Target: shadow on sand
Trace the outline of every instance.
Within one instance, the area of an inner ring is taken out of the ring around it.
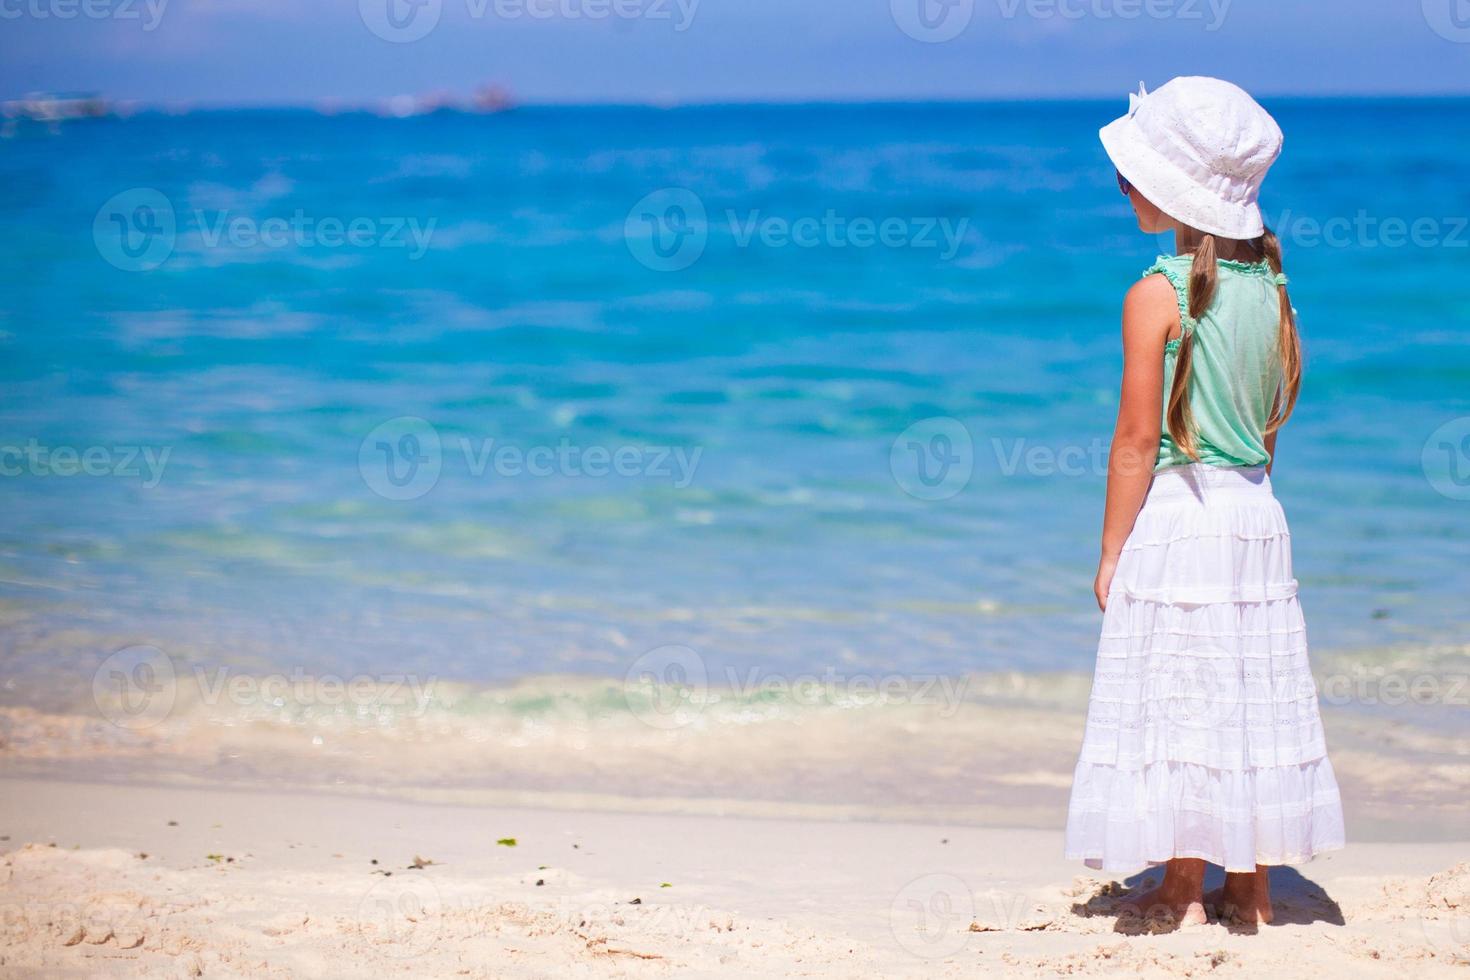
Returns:
[[[1172,932],[1181,927],[1164,909],[1144,917],[1124,908],[1125,901],[1158,885],[1163,879],[1163,867],[1157,867],[1135,874],[1121,883],[1114,881],[1099,885],[1086,897],[1080,896],[1070,911],[1082,917],[1114,917],[1114,932],[1131,935]],[[1320,922],[1341,926],[1344,920],[1340,906],[1320,885],[1288,866],[1276,866],[1269,870],[1274,921],[1267,928],[1289,924],[1304,925]],[[1238,934],[1255,934],[1259,926],[1219,919],[1216,909],[1207,908],[1211,923],[1217,923]],[[1207,894],[1223,885],[1225,875],[1223,869],[1211,865],[1207,870],[1204,889]]]

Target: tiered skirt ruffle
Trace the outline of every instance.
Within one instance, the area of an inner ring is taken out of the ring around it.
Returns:
[[[1234,871],[1252,871],[1257,864],[1293,864],[1344,845],[1344,829],[1339,792],[1327,753],[1291,561],[1289,529],[1263,470],[1189,466],[1160,472],[1118,562],[1105,611],[1083,745],[1074,776],[1066,836],[1066,855],[1107,871],[1128,872],[1175,857],[1200,858]]]

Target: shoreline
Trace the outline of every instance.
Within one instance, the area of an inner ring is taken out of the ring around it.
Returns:
[[[1258,975],[1262,969],[1335,970],[1356,976],[1400,976],[1407,958],[1423,976],[1459,975],[1470,960],[1470,866],[1470,843],[1357,843],[1305,865],[1273,871],[1279,923],[1252,935],[1216,924],[1176,931],[1133,928],[1111,911],[1119,888],[1062,857],[1060,832],[904,823],[617,813],[432,804],[253,789],[166,788],[4,777],[0,789],[0,899],[10,914],[0,964],[6,975],[132,975],[143,969],[206,976],[327,976],[348,955],[355,973],[535,977],[557,974],[648,976],[1032,976],[1134,972],[1147,976]]]
[[[176,681],[143,699],[77,683],[80,701],[52,708],[0,704],[0,777],[252,791],[273,789],[414,802],[606,812],[1061,829],[1086,714],[1088,675],[1008,673],[969,676],[929,692],[910,677],[890,700],[826,690],[816,699],[763,692],[633,685],[611,678],[538,676],[499,686],[437,681],[410,699],[401,686],[306,683],[283,692],[242,671],[211,689],[181,670]],[[1330,756],[1340,779],[1351,840],[1384,842],[1459,839],[1470,817],[1470,765],[1446,681],[1444,704],[1373,707],[1322,699]],[[1462,653],[1430,667],[1449,678]],[[1402,678],[1403,668],[1389,661],[1383,677]]]
[[[882,826],[926,825],[983,831],[1025,831],[1061,835],[1065,825],[1065,786],[1057,804],[1020,805],[1003,801],[981,806],[926,806],[914,803],[888,806],[719,797],[670,797],[465,787],[307,783],[217,779],[182,773],[168,775],[124,770],[111,774],[0,762],[0,785],[20,783],[122,788],[156,791],[255,795],[275,792],[297,798],[319,798],[347,805],[358,803],[636,817],[718,819]],[[1458,812],[1412,825],[1376,814],[1366,817],[1360,802],[1351,801],[1348,831],[1351,844],[1391,845],[1415,843],[1454,844],[1469,839],[1457,828]]]

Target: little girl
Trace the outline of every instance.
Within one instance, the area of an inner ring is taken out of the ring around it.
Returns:
[[[1124,298],[1124,368],[1120,409],[1110,456],[1105,517],[1095,592],[1104,615],[1087,723],[1069,806],[1066,855],[1120,874],[1167,862],[1162,885],[1129,903],[1138,912],[1166,909],[1182,924],[1206,922],[1206,904],[1236,922],[1269,923],[1272,917],[1266,866],[1299,862],[1345,843],[1340,797],[1325,745],[1291,561],[1289,531],[1268,479],[1278,430],[1292,413],[1301,381],[1300,345],[1276,237],[1265,228],[1257,201],[1262,181],[1281,150],[1282,134],[1271,116],[1242,89],[1215,78],[1185,77],[1131,98],[1130,111],[1099,134],[1144,232],[1174,231],[1176,257],[1162,258]],[[1225,887],[1207,898],[1201,893],[1206,861],[1225,867]]]

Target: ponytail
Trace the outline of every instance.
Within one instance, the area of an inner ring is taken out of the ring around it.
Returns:
[[[1278,284],[1280,303],[1279,354],[1282,370],[1282,376],[1276,408],[1268,421],[1266,433],[1273,433],[1280,429],[1291,416],[1299,396],[1302,378],[1302,351],[1295,315],[1285,282]],[[1278,237],[1268,228],[1256,244],[1258,249],[1277,276],[1283,276],[1282,251]]]
[[[1181,323],[1181,336],[1165,418],[1169,435],[1179,449],[1195,461],[1199,458],[1188,397],[1188,389],[1191,373],[1194,332],[1189,323]],[[1201,238],[1195,251],[1189,277],[1187,314],[1190,320],[1196,321],[1206,312],[1213,301],[1218,287],[1217,245],[1214,235],[1205,234]]]
[[[1280,429],[1291,416],[1299,395],[1302,376],[1302,352],[1296,321],[1284,280],[1278,285],[1280,308],[1278,346],[1282,375],[1275,408],[1267,423],[1266,433],[1271,434]],[[1199,457],[1188,396],[1194,339],[1191,323],[1183,323],[1172,383],[1168,396],[1165,417],[1167,430],[1174,444],[1191,459],[1198,461]],[[1189,277],[1187,314],[1190,321],[1198,321],[1211,306],[1218,288],[1217,242],[1214,235],[1203,234],[1195,251]],[[1268,229],[1253,245],[1277,277],[1283,276],[1281,245],[1276,235]]]

